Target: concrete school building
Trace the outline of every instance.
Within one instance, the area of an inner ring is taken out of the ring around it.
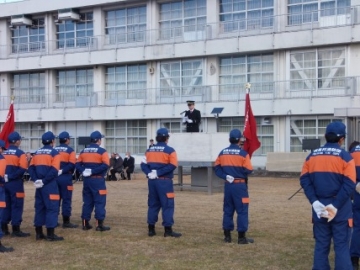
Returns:
[[[201,132],[205,134],[224,133],[224,148],[228,143],[226,137],[231,128],[244,129],[245,83],[251,83],[251,105],[257,120],[258,135],[262,145],[254,154],[252,160],[255,167],[265,167],[268,152],[302,152],[302,139],[320,138],[323,144],[326,125],[332,121],[343,121],[348,127],[347,145],[359,137],[360,93],[360,0],[299,1],[287,0],[255,0],[251,1],[227,0],[141,0],[137,1],[93,0],[65,0],[59,1],[37,0],[12,1],[0,0],[0,119],[5,119],[10,103],[10,96],[14,96],[16,130],[24,137],[21,148],[26,151],[41,147],[41,134],[48,130],[58,133],[66,129],[73,137],[72,146],[78,153],[84,148],[79,139],[97,129],[106,135],[102,145],[110,152],[117,151],[122,155],[129,150],[138,163],[158,128],[165,127],[175,134],[184,132],[180,113],[187,109],[186,100],[194,100],[202,115]],[[224,108],[218,118],[211,114],[212,109]],[[212,147],[205,143],[197,148]]]

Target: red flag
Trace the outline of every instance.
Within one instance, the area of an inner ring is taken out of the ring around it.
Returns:
[[[6,120],[1,131],[0,135],[0,139],[5,141],[6,145],[7,148],[9,144],[8,141],[8,137],[10,133],[14,131],[15,128],[14,115],[13,100],[11,100],[11,103]]]
[[[251,157],[254,151],[255,151],[259,148],[261,144],[257,136],[257,127],[256,120],[254,116],[251,108],[250,99],[249,93],[247,88],[245,106],[245,122],[243,134],[246,139],[245,143],[244,144],[243,149],[248,152],[249,156]]]

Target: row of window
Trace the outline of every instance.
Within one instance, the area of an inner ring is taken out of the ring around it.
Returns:
[[[324,49],[290,53],[290,76],[291,90],[301,90],[324,89],[344,87],[346,82],[345,75],[345,48],[330,48]],[[239,85],[243,85],[247,82],[252,83],[252,92],[266,93],[274,91],[274,63],[273,54],[261,54],[257,55],[250,55],[232,56],[220,58],[219,65],[219,91],[220,95],[236,94],[239,90]],[[163,98],[168,97],[197,96],[202,94],[204,67],[204,59],[192,59],[160,63],[160,83],[160,93]],[[128,98],[146,98],[147,72],[147,64],[136,64],[134,65],[112,66],[106,67],[105,74],[105,84],[106,100],[122,100]],[[94,84],[94,74],[93,69],[59,70],[56,75],[56,101],[70,101],[77,97],[92,96]],[[21,73],[12,75],[12,95],[19,97],[19,103],[33,102],[34,98],[43,97],[45,93],[45,72],[37,73]]]
[[[106,144],[104,146],[108,152],[114,152],[125,153],[127,150],[134,154],[143,154],[146,150],[148,146],[147,135],[147,120],[123,120],[121,121],[106,121],[105,128]],[[302,140],[319,138],[322,144],[326,143],[324,137],[326,126],[333,121],[342,121],[338,119],[323,118],[297,119],[290,120],[290,152],[302,152]],[[41,141],[41,136],[45,131],[44,123],[16,123],[15,129],[25,138],[22,141],[21,148],[25,151],[33,151],[42,146]],[[274,126],[270,123],[263,123],[261,118],[257,116],[257,133],[262,146],[253,155],[264,155],[268,152],[274,152]],[[89,122],[73,122],[65,123],[56,123],[56,129],[60,132],[64,130],[68,131],[72,137],[87,136],[92,132],[92,124]],[[228,132],[235,127],[243,131],[244,125],[244,117],[223,117],[219,119],[219,132]],[[160,120],[160,127],[166,127],[171,133],[176,133],[183,132],[183,126],[178,119],[170,119]],[[70,146],[74,148],[78,154],[85,146],[79,144],[77,139],[72,139]]]
[[[159,4],[159,15],[160,39],[168,39],[196,33],[200,35],[205,34],[207,19],[206,14],[207,4],[206,0],[183,0]],[[240,0],[219,0],[220,9],[219,16],[224,32],[274,27],[274,0],[254,0],[250,1]],[[105,33],[107,37],[106,43],[111,44],[137,42],[142,42],[146,40],[147,21],[146,6],[142,6],[105,11]],[[332,0],[328,1],[308,0],[304,1],[294,0],[288,0],[288,24],[293,25],[319,21],[319,17],[334,16],[339,16],[350,13],[351,0]],[[81,13],[81,21],[68,20],[56,25],[56,32],[57,48],[64,48],[85,47],[93,45],[94,27],[93,12]],[[24,26],[15,27],[12,31],[12,53],[40,51],[45,49],[45,25],[44,18],[33,19],[34,25],[30,27]],[[341,18],[336,18],[337,23],[341,23]]]

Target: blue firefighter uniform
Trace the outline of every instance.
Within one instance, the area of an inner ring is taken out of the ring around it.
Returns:
[[[218,177],[225,180],[224,193],[223,218],[223,228],[226,237],[229,232],[234,230],[234,224],[233,217],[236,210],[237,216],[237,230],[239,234],[247,232],[248,228],[248,219],[249,197],[246,180],[253,169],[248,153],[240,147],[238,143],[231,143],[230,146],[222,150],[219,154],[215,162],[215,168],[214,166],[215,173]],[[229,133],[230,138],[241,139],[241,132],[235,128]],[[225,181],[228,175],[232,176],[234,180],[232,183]],[[244,235],[240,238],[246,237]]]
[[[354,256],[356,261],[358,262],[358,258],[360,258],[360,195],[358,192],[354,192],[353,199],[353,230],[350,249],[350,254],[353,260]],[[360,145],[358,145],[352,149],[350,149],[350,153],[354,160],[356,168],[356,184],[358,185],[360,182]]]
[[[54,149],[59,152],[60,156],[60,169],[61,173],[56,180],[58,185],[60,197],[60,203],[62,203],[62,213],[63,217],[70,217],[71,215],[72,205],[71,207],[73,189],[72,176],[74,172],[75,167],[76,157],[74,150],[66,144],[61,144]]]
[[[100,146],[102,136],[100,132],[94,131],[90,136],[92,142],[89,146],[82,150],[76,163],[76,170],[83,174],[83,204],[81,217],[83,221],[83,229],[86,230],[91,229],[89,223],[93,209],[95,208],[95,218],[97,221],[97,230],[99,231],[108,230],[109,228],[102,225],[106,215],[106,208],[105,210],[106,203],[107,191],[105,182],[105,178],[109,165],[109,157],[105,149]],[[88,176],[84,174],[86,170],[91,170],[91,175]]]
[[[42,139],[44,146],[36,151],[31,161],[28,171],[32,181],[42,180],[43,186],[39,188],[36,188],[35,197],[35,209],[34,226],[36,227],[37,239],[43,239],[42,231],[39,230],[44,224],[48,230],[48,240],[52,241],[63,240],[54,235],[54,228],[57,227],[59,208],[59,198],[60,200],[59,192],[56,180],[60,166],[60,154],[54,149],[50,143],[54,141],[55,137],[52,132],[47,132],[43,134]]]
[[[303,166],[300,178],[300,183],[306,196],[312,205],[316,200],[326,206],[331,204],[338,210],[334,219],[329,222],[327,218],[322,217],[318,218],[317,213],[313,210],[312,221],[313,219],[313,229],[315,241],[314,258],[313,269],[318,269],[325,270],[330,268],[328,257],[332,238],[333,238],[335,254],[335,269],[344,269],[345,270],[352,269],[349,250],[349,243],[351,234],[352,220],[352,204],[350,198],[354,191],[355,185],[355,164],[350,154],[340,147],[339,143],[328,143],[322,147],[314,150],[306,159]],[[340,124],[333,122],[327,128],[327,133],[342,133],[345,137],[345,127],[343,127],[343,133],[330,131],[335,128],[339,129]]]
[[[4,189],[5,180],[4,178],[6,166],[6,161],[2,154],[0,154],[0,223],[2,222],[2,218],[4,209],[6,208],[5,195],[5,187]],[[6,247],[2,245],[1,240],[3,236],[3,232],[4,231],[0,230],[0,253],[9,252],[13,251],[14,249],[11,247]],[[5,142],[2,140],[0,140],[0,148],[5,149]]]
[[[24,152],[18,148],[15,144],[17,141],[21,142],[21,136],[17,132],[13,132],[8,136],[8,140],[10,144],[9,148],[3,152],[4,157],[7,163],[5,174],[7,175],[8,181],[5,185],[5,192],[6,204],[7,206],[3,213],[2,228],[8,232],[7,225],[11,220],[13,231],[12,236],[24,237],[29,236],[31,234],[21,232],[20,227],[22,221],[22,217],[24,206],[24,199],[25,195],[23,181],[23,176],[26,171],[28,166],[26,156]]]
[[[174,199],[175,195],[173,187],[173,173],[178,164],[177,156],[175,150],[164,141],[160,142],[158,140],[157,144],[148,149],[145,154],[145,160],[142,161],[141,166],[142,171],[148,176],[153,170],[156,170],[157,178],[149,178],[148,183],[148,187],[149,191],[148,196],[148,207],[147,222],[149,225],[149,236],[153,236],[155,234],[154,227],[158,219],[158,215],[161,208],[162,212],[162,224],[165,228],[165,232],[164,236],[180,237],[182,234],[173,232],[171,227],[174,223]],[[160,135],[160,137],[169,138],[168,129],[162,128],[157,131],[157,140]]]

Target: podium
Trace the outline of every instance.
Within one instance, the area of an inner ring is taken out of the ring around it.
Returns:
[[[174,148],[177,153],[178,161],[178,184],[181,190],[183,189],[183,167],[191,167],[191,190],[198,191],[207,191],[210,196],[214,192],[223,192],[224,180],[217,177],[214,172],[213,168],[215,160],[222,149],[229,146],[229,142],[228,133],[171,133],[168,145]]]

